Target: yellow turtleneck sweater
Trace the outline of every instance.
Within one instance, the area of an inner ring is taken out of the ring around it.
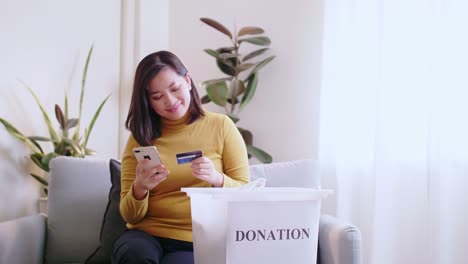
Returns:
[[[205,116],[190,124],[186,125],[187,115],[179,120],[174,121],[162,119],[163,126],[161,137],[153,141],[159,152],[161,159],[165,166],[170,172],[167,179],[151,190],[143,200],[136,200],[133,196],[132,191],[137,163],[132,151],[134,147],[140,146],[134,138],[130,136],[123,154],[121,176],[121,195],[120,210],[122,217],[126,220],[128,229],[139,229],[156,236],[186,241],[192,241],[192,226],[189,196],[179,190],[183,187],[212,187],[209,183],[192,176],[190,163],[177,165],[176,154],[190,151],[201,150],[203,155],[211,160],[218,171],[224,174],[224,187],[237,187],[249,182],[248,158],[244,142],[234,123],[225,115],[205,111]]]

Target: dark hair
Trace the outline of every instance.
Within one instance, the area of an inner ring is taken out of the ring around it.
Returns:
[[[149,101],[149,82],[160,72],[168,68],[172,69],[179,75],[185,77],[188,71],[179,58],[169,51],[160,51],[148,55],[140,62],[136,70],[131,101],[127,118],[125,124],[126,128],[130,131],[138,143],[143,146],[147,146],[152,145],[153,140],[161,136],[161,122],[160,117],[152,108]],[[189,113],[187,124],[192,123],[202,116],[204,116],[204,112],[201,106],[200,99],[192,79],[191,84],[190,96],[191,94],[190,104],[188,109]]]

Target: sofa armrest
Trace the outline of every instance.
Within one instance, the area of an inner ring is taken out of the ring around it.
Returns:
[[[348,223],[346,223],[330,215],[322,215],[320,219],[319,229],[318,262],[320,264],[362,264],[362,243],[360,230],[356,227]]]
[[[43,260],[43,254],[45,245],[46,227],[46,217],[42,215],[33,215],[12,220],[0,223],[0,263],[21,263],[42,264]]]

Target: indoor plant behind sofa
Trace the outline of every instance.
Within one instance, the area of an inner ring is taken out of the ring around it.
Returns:
[[[44,256],[48,263],[81,263],[100,246],[101,228],[107,205],[109,209],[108,198],[109,190],[111,186],[109,179],[111,175],[108,160],[90,159],[80,159],[65,157],[58,157],[52,161],[51,166],[49,204],[49,216],[35,215],[7,222],[0,223],[0,254],[0,263],[43,263]],[[318,264],[361,264],[361,237],[358,229],[331,216],[320,216]],[[250,166],[252,180],[261,177],[267,179],[267,186],[296,187],[317,187],[319,183],[318,166],[317,161],[309,160],[256,165]]]
[[[30,158],[35,165],[46,174],[49,172],[49,164],[52,159],[58,156],[68,156],[84,158],[87,155],[94,155],[95,151],[89,149],[87,144],[95,123],[103,107],[110,95],[105,98],[98,107],[94,114],[89,126],[85,128],[83,136],[81,133],[82,112],[84,95],[88,69],[94,46],[90,46],[85,64],[81,81],[81,88],[79,102],[79,113],[77,118],[69,118],[69,98],[65,94],[63,109],[57,104],[55,104],[54,113],[60,129],[56,130],[49,115],[34,90],[27,85],[22,83],[33,97],[41,112],[48,130],[49,136],[26,136],[7,120],[0,118],[0,122],[11,135],[25,144],[31,151]],[[30,175],[43,185],[44,194],[47,196],[48,192],[48,180],[42,175],[38,175],[31,171]],[[46,153],[47,149],[40,143],[44,142],[50,143],[53,151]]]
[[[229,38],[229,44],[215,50],[211,49],[204,49],[206,53],[215,58],[215,62],[220,71],[225,75],[223,78],[218,78],[205,81],[200,85],[206,89],[207,94],[200,100],[204,104],[212,102],[219,106],[223,107],[227,116],[235,123],[245,142],[249,158],[253,156],[263,163],[271,163],[273,160],[272,156],[263,150],[253,145],[253,133],[247,129],[239,127],[237,123],[240,121],[240,114],[245,107],[250,103],[255,94],[259,80],[260,70],[273,60],[276,56],[271,56],[255,61],[258,57],[267,53],[271,41],[269,37],[265,36],[262,28],[254,26],[242,27],[238,32],[229,30],[219,22],[209,18],[201,18],[200,20],[218,31]],[[248,52],[240,49],[243,43],[249,43],[256,46],[260,46],[261,48]]]

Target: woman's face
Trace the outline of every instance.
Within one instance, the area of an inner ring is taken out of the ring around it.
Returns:
[[[190,94],[191,86],[190,77],[188,73],[185,77],[178,75],[172,68],[168,68],[161,71],[150,81],[149,86],[150,90],[149,97],[149,101],[154,111],[162,117],[171,120],[177,120],[183,117],[188,110],[190,103],[191,96]]]

